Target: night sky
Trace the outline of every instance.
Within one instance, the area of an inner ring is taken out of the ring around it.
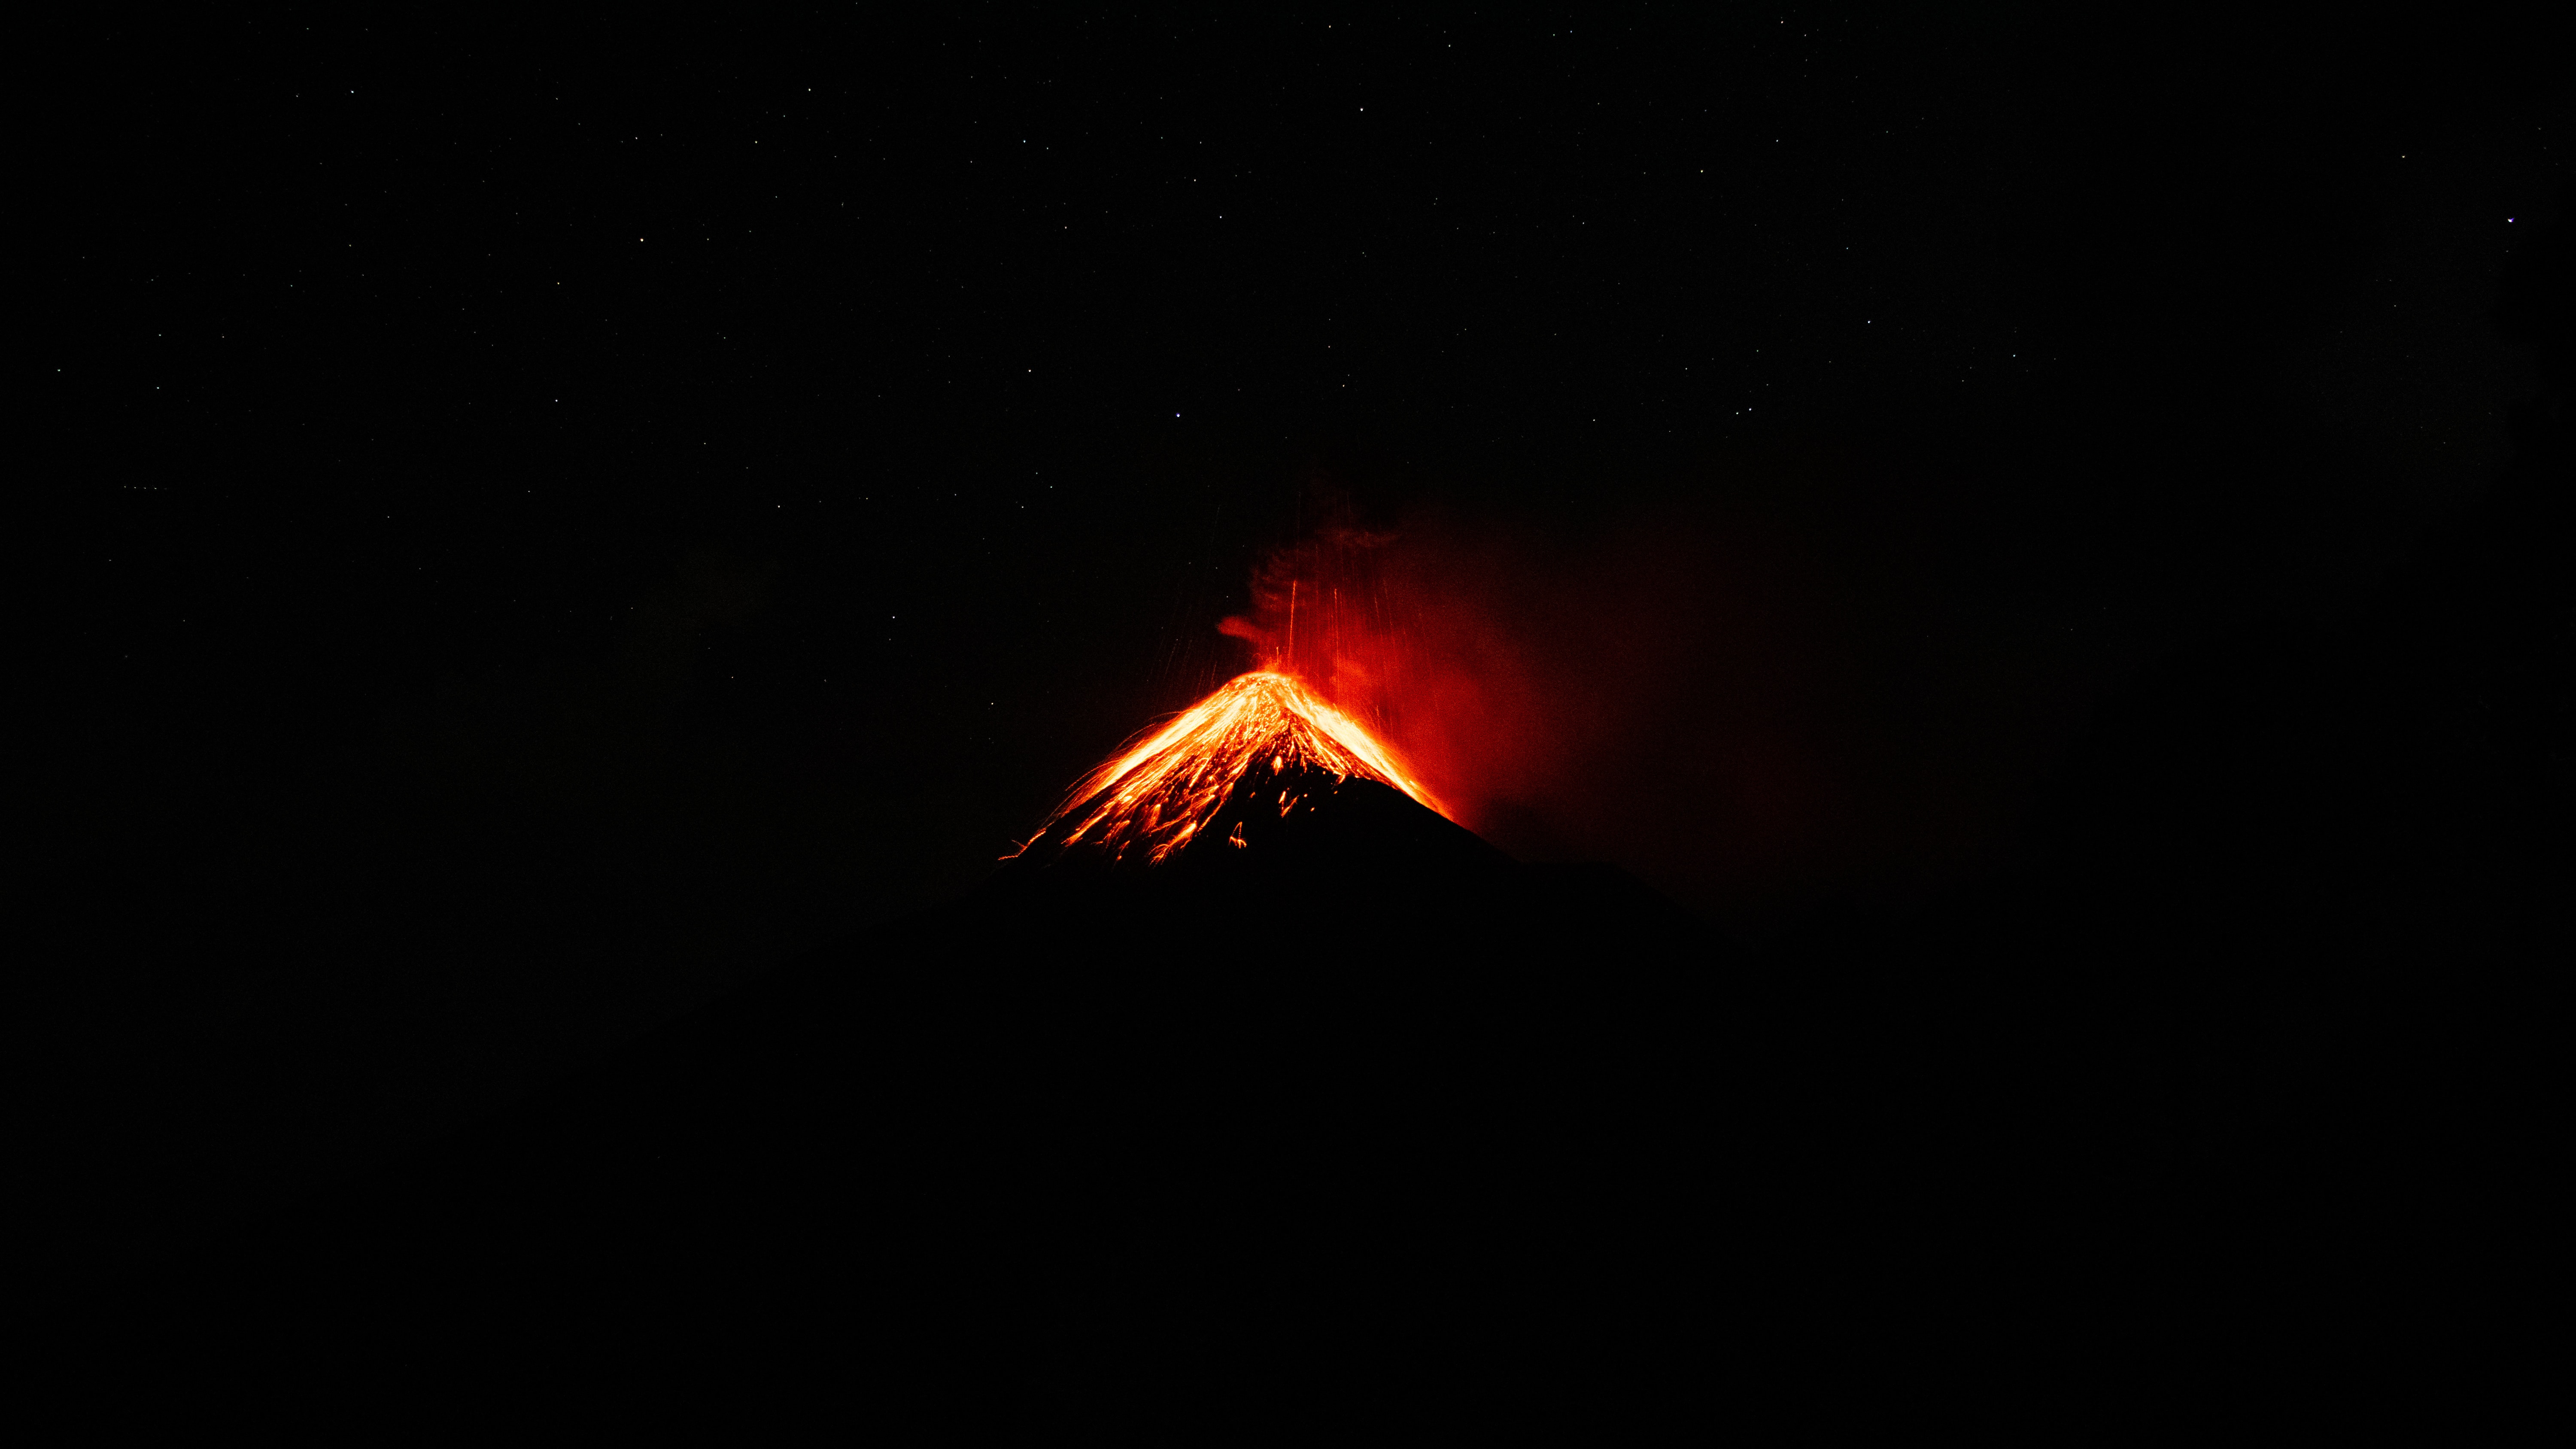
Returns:
[[[132,1252],[448,1129],[812,945],[966,892],[1119,742],[1252,662],[1217,622],[1256,609],[1255,578],[1330,528],[1381,534],[1419,596],[1426,648],[1521,661],[1530,743],[1475,823],[1524,858],[1610,861],[1750,942],[1993,934],[2014,882],[2046,878],[2062,936],[2205,962],[2195,939],[2310,939],[2330,919],[2369,969],[2264,981],[2342,1023],[2429,998],[2454,919],[2505,920],[2566,878],[2565,504],[2567,111],[2538,47],[2515,35],[2363,35],[1995,10],[1985,21],[1801,6],[1417,20],[1315,11],[1186,24],[1058,11],[884,30],[864,16],[593,34],[259,22],[65,37],[58,103],[32,123],[25,487],[50,499],[22,625],[58,672],[19,704],[42,728],[39,886],[77,919],[40,967],[34,1025],[72,1213]],[[2273,1028],[2235,1023],[2180,1053],[2213,1061]]]

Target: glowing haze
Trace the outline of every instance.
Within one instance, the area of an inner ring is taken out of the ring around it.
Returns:
[[[1621,521],[1577,534],[1463,520],[1424,510],[1387,533],[1330,525],[1267,558],[1251,578],[1250,608],[1217,628],[1248,647],[1250,668],[1084,778],[1026,849],[1073,846],[1132,863],[1160,862],[1236,820],[1317,804],[1341,776],[1376,779],[1522,859],[1609,861],[1694,905],[1724,911],[1786,893],[1839,867],[1860,826],[1847,809],[1849,759],[1828,758],[1801,717],[1836,640],[1800,622],[1804,586],[1780,546],[1746,542],[1752,526],[1681,510]]]
[[[1421,510],[1384,532],[1331,523],[1266,559],[1251,580],[1251,608],[1218,627],[1249,646],[1257,667],[1288,676],[1369,731],[1451,820],[1522,859],[1611,861],[1694,905],[1723,909],[1817,873],[1835,842],[1841,784],[1793,709],[1833,643],[1804,628],[1790,555],[1742,519],[1671,509],[1569,531]]]

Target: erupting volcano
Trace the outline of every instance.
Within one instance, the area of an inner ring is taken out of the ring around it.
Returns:
[[[1249,849],[1272,827],[1314,807],[1353,780],[1375,781],[1436,812],[1441,806],[1364,727],[1283,672],[1257,671],[1238,676],[1135,747],[1086,776],[1020,854],[1086,851],[1114,861],[1159,864],[1197,841],[1221,840],[1234,849]]]

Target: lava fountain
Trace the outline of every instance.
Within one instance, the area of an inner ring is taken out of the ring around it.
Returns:
[[[1369,731],[1286,673],[1260,669],[1237,677],[1131,749],[1087,775],[1021,853],[1046,843],[1058,849],[1084,845],[1121,861],[1140,851],[1148,864],[1158,864],[1199,837],[1238,794],[1284,818],[1311,794],[1356,777],[1378,781],[1436,812],[1443,808]],[[1246,844],[1240,819],[1226,839],[1237,848]]]

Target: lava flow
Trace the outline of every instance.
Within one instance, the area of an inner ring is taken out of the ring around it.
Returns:
[[[1257,671],[1238,676],[1137,746],[1088,775],[1038,834],[1060,848],[1084,844],[1123,860],[1131,850],[1144,849],[1150,863],[1160,863],[1200,834],[1249,773],[1264,771],[1280,780],[1279,798],[1265,801],[1285,817],[1320,774],[1337,783],[1355,776],[1381,781],[1436,812],[1441,807],[1362,726],[1284,673]],[[1239,822],[1231,842],[1244,844]]]

